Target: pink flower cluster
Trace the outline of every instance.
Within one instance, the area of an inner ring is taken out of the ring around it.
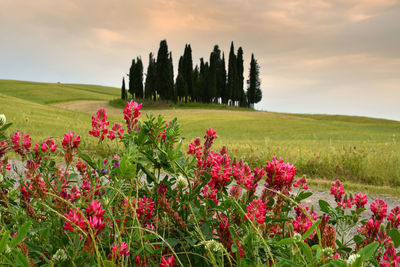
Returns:
[[[303,211],[303,210],[309,214],[309,215],[314,221],[318,219],[318,217],[315,212],[314,210],[309,211],[309,208],[305,205],[301,204],[299,205],[303,208],[302,209],[297,206],[294,207],[296,214],[295,218],[292,222],[293,226],[295,232],[302,234],[303,234],[311,227],[313,223]],[[310,237],[311,238],[312,238],[314,234],[312,233]]]
[[[107,126],[109,125],[109,121],[107,121],[107,116],[106,112],[104,108],[100,108],[97,112],[96,114],[97,116],[92,115],[92,130],[89,131],[89,134],[95,137],[99,137],[101,141],[105,139],[103,138],[107,135],[108,131]]]
[[[64,158],[66,163],[69,164],[73,161],[73,156],[76,152],[81,141],[80,138],[80,136],[76,135],[75,138],[72,132],[71,132],[64,134],[64,138],[62,142],[62,145],[65,152]]]
[[[74,225],[89,233],[89,226],[97,236],[100,232],[100,231],[104,229],[105,225],[103,216],[105,211],[102,206],[101,203],[96,200],[92,200],[91,204],[86,209],[86,214],[83,218],[79,208],[75,210],[71,208],[68,214],[64,214],[67,219],[64,224],[63,229],[67,231],[74,232]],[[88,223],[84,220],[87,219]]]
[[[19,132],[17,131],[12,138],[13,148],[15,152],[22,156],[25,156],[27,152],[28,153],[31,146],[31,139],[29,135],[25,132],[23,134],[22,139],[21,141],[21,136]]]
[[[140,110],[142,107],[142,103],[138,104],[132,100],[131,101],[127,103],[123,111],[124,117],[125,120],[127,125],[128,133],[131,133],[138,121],[137,118],[141,113]]]
[[[265,187],[262,194],[262,199],[266,199],[267,196],[274,196],[274,193],[267,190],[269,188],[280,192],[284,191],[283,189],[291,190],[294,179],[296,172],[296,168],[288,163],[284,163],[283,158],[276,159],[275,155],[271,161],[267,161],[267,166],[266,164],[265,171],[267,176],[266,180]]]
[[[294,188],[301,187],[305,190],[308,190],[308,185],[305,177],[300,178],[293,186],[296,187]]]
[[[98,137],[100,142],[103,141],[106,136],[109,140],[114,140],[116,137],[115,133],[117,133],[118,137],[121,139],[124,135],[124,130],[121,125],[122,124],[116,123],[114,124],[111,129],[106,128],[110,123],[111,122],[107,121],[107,116],[105,108],[101,108],[97,111],[96,116],[92,114],[92,130],[88,131],[90,132],[88,133],[94,137]]]
[[[39,153],[39,150],[44,153],[48,152],[49,151],[53,153],[54,153],[57,147],[53,139],[47,139],[45,142],[41,142],[39,146],[39,144],[35,144],[35,148],[33,150],[36,152],[34,153]]]
[[[380,262],[380,266],[383,267],[396,267],[400,266],[400,256],[397,256],[396,251],[396,250],[393,243],[391,242],[390,242],[384,253],[382,258]]]
[[[167,259],[163,256],[162,255],[161,262],[159,263],[159,267],[173,267],[175,262],[175,259],[173,255],[167,258],[169,259]]]
[[[144,223],[149,221],[153,218],[154,210],[154,202],[152,198],[153,197],[147,198],[144,196],[138,200],[138,206],[136,211],[137,215],[140,220],[140,221]]]
[[[398,206],[397,206],[391,210],[389,215],[387,219],[390,223],[390,227],[393,228],[398,229],[400,225],[400,207]]]
[[[252,202],[248,204],[246,209],[247,211],[245,218],[247,218],[252,221],[256,221],[260,224],[263,224],[265,220],[266,210],[266,203],[261,200],[262,199],[255,198]]]
[[[115,243],[113,245],[111,249],[111,251],[109,255],[109,258],[117,259],[121,256],[129,256],[130,252],[128,250],[128,244],[124,243],[126,242],[121,242],[120,246],[116,246],[118,245]]]

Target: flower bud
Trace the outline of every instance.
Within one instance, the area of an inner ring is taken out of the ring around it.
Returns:
[[[323,249],[323,253],[325,257],[332,257],[334,254],[334,250],[330,247],[325,248]]]
[[[300,234],[296,232],[293,237],[293,239],[297,242],[301,242],[302,238],[301,234]]]
[[[187,181],[184,177],[180,176],[179,176],[177,180],[176,184],[178,188],[183,189],[187,187],[188,185]]]
[[[0,127],[6,124],[6,118],[5,114],[0,114]]]

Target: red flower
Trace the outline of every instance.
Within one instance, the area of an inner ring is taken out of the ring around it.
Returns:
[[[386,217],[387,213],[387,205],[384,200],[380,199],[377,199],[372,203],[370,207],[372,212],[374,213],[373,217],[380,222]]]
[[[332,185],[331,189],[331,193],[333,196],[334,194],[335,200],[340,207],[342,205],[340,204],[343,196],[345,194],[343,185],[342,184],[340,180],[336,180],[334,184]]]
[[[126,122],[128,130],[128,133],[131,133],[133,128],[136,124],[139,121],[136,119],[140,114],[140,110],[142,107],[142,103],[140,104],[137,103],[132,100],[131,101],[127,103],[125,107],[123,112],[124,114],[124,118]]]
[[[121,256],[129,256],[130,252],[128,250],[128,244],[127,244],[124,242],[122,242],[118,249],[116,242],[114,243],[111,249],[111,251],[109,255],[109,258],[119,258]],[[140,260],[140,257],[139,258]]]
[[[391,210],[389,215],[387,219],[390,223],[391,228],[398,228],[400,224],[400,206],[397,206]]]
[[[102,207],[102,204],[96,200],[92,200],[92,201],[89,207],[87,208],[86,209],[86,213],[89,215],[97,217],[102,217],[105,211]]]
[[[260,199],[257,198],[252,201],[252,202],[248,204],[247,209],[246,207],[247,211],[245,218],[247,218],[252,221],[256,220],[259,224],[263,224],[265,220],[266,210],[266,203],[264,202]]]
[[[363,208],[364,208],[367,203],[367,196],[364,194],[359,193],[355,193],[355,197],[354,198],[353,203],[356,207],[356,209]]]
[[[161,267],[173,267],[175,262],[174,256],[173,255],[171,256],[167,259],[164,258],[164,256],[162,256],[161,261],[159,265]]]
[[[138,218],[142,220],[144,222],[149,220],[153,217],[154,211],[154,202],[150,196],[150,198],[146,198],[146,196],[141,197],[138,202],[137,214]]]

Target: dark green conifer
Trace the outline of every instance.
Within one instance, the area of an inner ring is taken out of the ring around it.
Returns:
[[[250,65],[249,74],[249,78],[247,81],[248,87],[247,92],[248,104],[250,107],[254,107],[254,104],[260,102],[262,98],[262,92],[260,88],[259,70],[259,66],[257,62],[254,57],[254,54],[252,54]]]
[[[148,67],[147,72],[145,83],[145,98],[148,99],[154,99],[152,100],[156,101],[156,63],[152,53],[150,53],[149,56],[149,63]]]
[[[143,65],[142,61],[140,57],[138,57],[133,71],[133,89],[135,96],[135,98],[142,99],[143,97]]]
[[[124,78],[123,76],[121,91],[121,98],[122,100],[126,100],[126,94],[125,83]]]
[[[228,98],[231,102],[231,105],[234,105],[234,102],[237,101],[238,97],[236,87],[237,89],[237,66],[236,57],[234,52],[234,48],[233,41],[231,44],[229,56],[228,73],[228,79],[227,83],[228,91],[227,89],[228,94]]]
[[[156,67],[156,84],[157,92],[159,95],[161,99],[167,99],[170,88],[169,88],[170,81],[169,83],[170,77],[170,69],[169,71],[170,66],[168,49],[167,42],[165,39],[160,42],[160,46],[158,51]]]
[[[135,63],[135,59],[133,59],[132,62],[129,72],[129,93],[130,93],[132,98],[133,98],[134,92],[134,75]]]

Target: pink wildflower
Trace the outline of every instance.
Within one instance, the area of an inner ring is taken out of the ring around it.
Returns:
[[[121,242],[121,244],[118,249],[116,242],[114,243],[111,249],[111,251],[109,255],[109,258],[119,258],[121,256],[129,256],[130,252],[128,250],[128,244],[124,243],[126,242]]]
[[[337,202],[339,206],[340,205],[342,198],[345,193],[344,191],[344,187],[341,182],[340,180],[336,180],[334,184],[332,185],[331,190],[331,194],[334,195],[336,203]]]
[[[359,193],[355,193],[355,197],[354,198],[353,203],[356,207],[356,211],[357,210],[360,208],[364,208],[367,203],[367,196],[364,194]]]
[[[390,223],[391,228],[398,228],[400,224],[400,206],[397,206],[391,210],[389,215],[387,219]]]
[[[136,119],[140,114],[140,110],[142,107],[142,103],[140,104],[137,103],[132,100],[131,101],[127,103],[125,107],[123,112],[124,114],[124,118],[126,122],[128,130],[128,133],[131,133],[133,129],[133,127],[137,124],[138,120]]]
[[[370,207],[372,212],[374,213],[374,218],[380,222],[386,217],[387,213],[387,205],[384,200],[380,199],[377,199],[372,203]]]
[[[171,256],[167,259],[164,258],[164,256],[162,256],[161,261],[159,265],[161,267],[173,267],[175,262],[174,256],[173,255]]]
[[[252,221],[256,220],[259,224],[263,224],[265,220],[266,210],[266,203],[264,202],[260,199],[256,198],[250,203],[248,205],[246,209],[247,211],[245,218],[247,218]]]

